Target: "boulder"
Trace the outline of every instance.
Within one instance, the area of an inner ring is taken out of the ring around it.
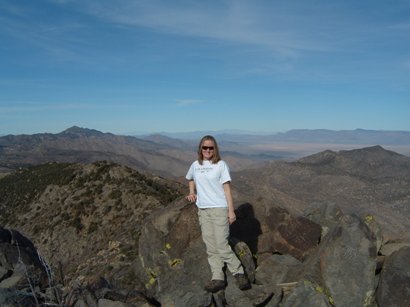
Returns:
[[[26,306],[36,306],[37,303],[36,300],[31,293],[27,293],[26,291],[21,291],[13,289],[1,288],[0,289],[0,306],[5,307]]]
[[[365,222],[355,215],[345,215],[340,220],[339,224],[330,231],[322,241],[317,249],[310,255],[303,265],[303,269],[299,274],[299,280],[306,280],[323,289],[336,306],[370,306],[374,298],[377,251],[376,239],[374,235],[367,226]]]
[[[251,289],[244,291],[239,290],[236,286],[227,287],[224,293],[224,300],[227,306],[272,306],[278,306],[281,300],[281,292],[280,288],[275,287],[271,285],[252,285]],[[228,283],[234,285],[233,277],[228,276]]]
[[[400,306],[410,306],[410,261],[409,263],[410,255],[410,246],[405,246],[386,257],[381,274],[377,290],[376,299],[379,307]]]
[[[85,284],[75,284],[65,296],[64,299],[64,306],[94,306],[98,307],[109,306],[130,306],[139,307],[158,306],[157,302],[151,301],[142,294],[136,291],[129,291],[114,289],[104,278],[100,278]]]
[[[410,247],[410,237],[404,237],[402,238],[398,238],[392,239],[388,241],[383,245],[382,246],[379,252],[381,255],[385,256],[389,256],[396,251],[397,251],[404,247]]]
[[[328,232],[331,228],[332,229],[337,226],[340,221],[341,217],[344,215],[342,211],[338,206],[333,203],[324,203],[316,202],[311,204],[304,210],[303,216],[316,223],[322,226],[322,230],[321,237],[323,238]]]
[[[204,283],[212,277],[208,265],[205,248],[201,238],[195,205],[189,204],[182,199],[169,205],[164,209],[152,213],[142,227],[138,251],[141,262],[136,264],[136,274],[145,284],[148,296],[166,306],[204,306],[209,299],[209,295],[203,289]]]
[[[289,254],[301,261],[303,261],[309,253],[311,251],[316,247],[320,239],[321,233],[321,226],[310,220],[302,216],[294,217],[285,209],[278,207],[270,207],[264,220],[266,224],[268,231],[263,233],[261,240],[259,241],[258,250],[265,251],[263,252],[269,251],[272,253]]]
[[[315,285],[308,281],[305,280],[298,283],[291,293],[285,297],[280,306],[283,307],[299,306],[316,307],[329,307],[334,306],[331,297],[326,294],[322,287]]]
[[[376,249],[379,254],[380,250],[385,241],[382,229],[380,225],[377,221],[374,215],[366,214],[361,216],[361,218],[365,223],[373,234],[376,240]]]
[[[302,264],[299,260],[289,255],[284,255],[274,254],[260,262],[256,270],[256,283],[263,285],[276,285],[282,283],[286,283],[294,281],[291,276],[295,276],[296,272],[300,271]]]
[[[235,253],[243,266],[246,275],[251,283],[255,283],[255,261],[252,253],[248,245],[244,242],[240,241],[237,239],[233,237],[231,237],[229,241],[230,244],[232,249]]]

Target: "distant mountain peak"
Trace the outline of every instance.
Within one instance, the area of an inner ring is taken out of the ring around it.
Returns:
[[[311,164],[315,164],[332,163],[341,158],[347,159],[351,161],[366,161],[370,163],[379,163],[382,161],[389,161],[393,158],[398,157],[402,157],[402,155],[392,151],[386,149],[379,145],[372,146],[358,149],[347,150],[343,150],[336,152],[331,150],[327,150],[302,158],[297,161],[300,163]]]
[[[64,135],[68,135],[85,136],[97,135],[99,136],[104,134],[103,132],[93,129],[84,128],[76,126],[73,126],[61,132],[60,134]]]
[[[370,161],[375,161],[384,160],[382,159],[388,160],[394,157],[399,157],[403,156],[393,151],[388,150],[379,145],[374,145],[376,146],[372,146],[358,149],[339,151],[340,155],[350,158],[356,159],[360,159]]]

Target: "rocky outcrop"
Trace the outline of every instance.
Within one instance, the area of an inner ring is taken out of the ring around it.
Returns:
[[[205,245],[202,240],[198,223],[196,206],[182,199],[155,213],[144,224],[140,238],[139,251],[141,262],[136,267],[137,276],[144,282],[148,289],[150,297],[167,306],[209,306],[212,302],[218,306],[224,306],[224,302],[234,306],[240,305],[251,306],[255,304],[260,304],[273,296],[273,291],[267,287],[254,284],[251,290],[243,292],[238,289],[230,273],[226,274],[228,286],[223,292],[212,295],[203,290],[203,285],[212,277],[206,257]],[[255,282],[255,259],[248,245],[237,238],[231,237],[230,244],[244,266],[250,280]]]
[[[143,226],[139,246],[140,262],[135,264],[136,275],[146,285],[148,298],[167,306],[223,306],[228,305],[239,306],[376,306],[375,292],[379,278],[377,266],[380,230],[373,216],[360,217],[353,215],[346,215],[335,205],[317,204],[303,217],[293,217],[286,210],[274,206],[255,210],[251,204],[244,204],[237,209],[238,221],[232,225],[231,240],[233,248],[246,268],[253,281],[252,289],[245,291],[238,290],[231,275],[227,274],[228,287],[224,290],[211,296],[203,290],[203,285],[210,277],[205,250],[200,234],[195,206],[181,199],[152,214]],[[261,217],[260,212],[268,212],[265,217]],[[289,246],[280,250],[274,246]],[[299,228],[291,224],[307,225]],[[287,232],[280,232],[281,224]],[[295,254],[295,245],[301,251]],[[249,258],[254,266],[249,265]]]
[[[408,264],[408,239],[402,238],[383,242],[381,230],[373,216],[367,215],[360,217],[353,215],[345,215],[338,207],[331,204],[316,204],[312,206],[306,211],[305,216],[322,225],[322,237],[320,243],[308,256],[303,262],[290,259],[285,255],[273,255],[259,262],[256,272],[256,282],[263,285],[270,284],[274,290],[274,283],[281,285],[283,297],[276,306],[401,306],[408,306],[410,284]],[[382,253],[387,254],[383,264],[384,257]],[[377,303],[375,292],[377,287]]]
[[[0,227],[0,306],[6,307],[21,306],[93,306],[97,307],[110,306],[137,306],[146,307],[158,305],[155,301],[151,301],[140,292],[121,289],[115,289],[108,281],[101,277],[97,278],[84,284],[76,284],[70,288],[66,288],[60,284],[56,284],[54,280],[55,275],[50,267],[39,254],[31,241],[17,231]]]
[[[268,247],[263,246],[263,240],[254,245],[262,249],[263,253],[252,251],[248,244],[238,238],[231,237],[232,247],[243,264],[253,283],[250,290],[242,291],[238,289],[232,276],[228,272],[226,276],[228,285],[226,289],[211,295],[203,290],[203,285],[211,276],[198,224],[196,206],[179,199],[151,213],[140,227],[141,231],[136,249],[138,256],[130,265],[134,273],[129,287],[121,288],[115,281],[115,276],[108,279],[101,275],[89,276],[86,281],[72,284],[68,287],[52,284],[52,270],[41,259],[31,241],[16,231],[0,228],[0,305],[5,306],[16,306],[16,299],[28,305],[41,304],[45,302],[70,306],[138,306],[269,306],[273,307],[296,306],[365,306],[373,307],[396,306],[408,306],[410,295],[410,269],[408,263],[410,247],[404,246],[385,256],[385,261],[378,264],[383,268],[377,268],[377,237],[374,232],[378,228],[371,225],[377,221],[368,216],[363,219],[354,215],[345,215],[339,208],[323,205],[321,209],[316,206],[312,207],[315,214],[307,212],[304,218],[316,216],[315,220],[323,224],[318,228],[328,227],[328,231],[315,246],[305,245],[304,258],[295,257],[289,248],[286,253],[266,252],[273,245],[268,241]],[[259,222],[258,213],[253,213],[253,218],[260,224],[252,230],[261,237],[276,231],[276,227],[269,228],[265,222],[274,223],[268,218]],[[279,208],[275,208],[281,215],[276,221],[300,221]],[[241,219],[253,224],[250,217],[238,211],[237,234],[242,234],[239,230]]]

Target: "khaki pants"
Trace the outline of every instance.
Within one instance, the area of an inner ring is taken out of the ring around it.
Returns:
[[[226,263],[229,271],[234,275],[240,273],[244,273],[243,267],[228,243],[229,232],[228,213],[228,208],[207,208],[205,209],[198,209],[198,215],[202,233],[202,237],[205,244],[208,257],[208,261],[212,272],[212,279],[219,280],[224,280],[225,278],[223,271],[224,263]]]

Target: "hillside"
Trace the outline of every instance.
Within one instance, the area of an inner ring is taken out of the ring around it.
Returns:
[[[274,202],[294,212],[303,212],[311,203],[336,204],[346,212],[361,214],[373,214],[383,226],[387,233],[396,234],[410,230],[410,158],[384,149],[378,146],[354,150],[334,152],[329,150],[300,159],[294,162],[273,161],[260,168],[234,173],[235,185],[241,198],[248,198],[259,199],[264,202]]]
[[[63,284],[69,283],[79,276],[103,275],[121,285],[128,285],[134,272],[128,266],[135,260],[142,221],[153,211],[167,205],[180,196],[185,187],[175,182],[139,173],[130,168],[105,162],[97,162],[89,165],[50,163],[19,170],[12,174],[0,179],[0,226],[16,229],[33,239],[34,243],[53,267],[61,270],[56,273],[59,281]],[[101,266],[103,260],[107,265]]]

